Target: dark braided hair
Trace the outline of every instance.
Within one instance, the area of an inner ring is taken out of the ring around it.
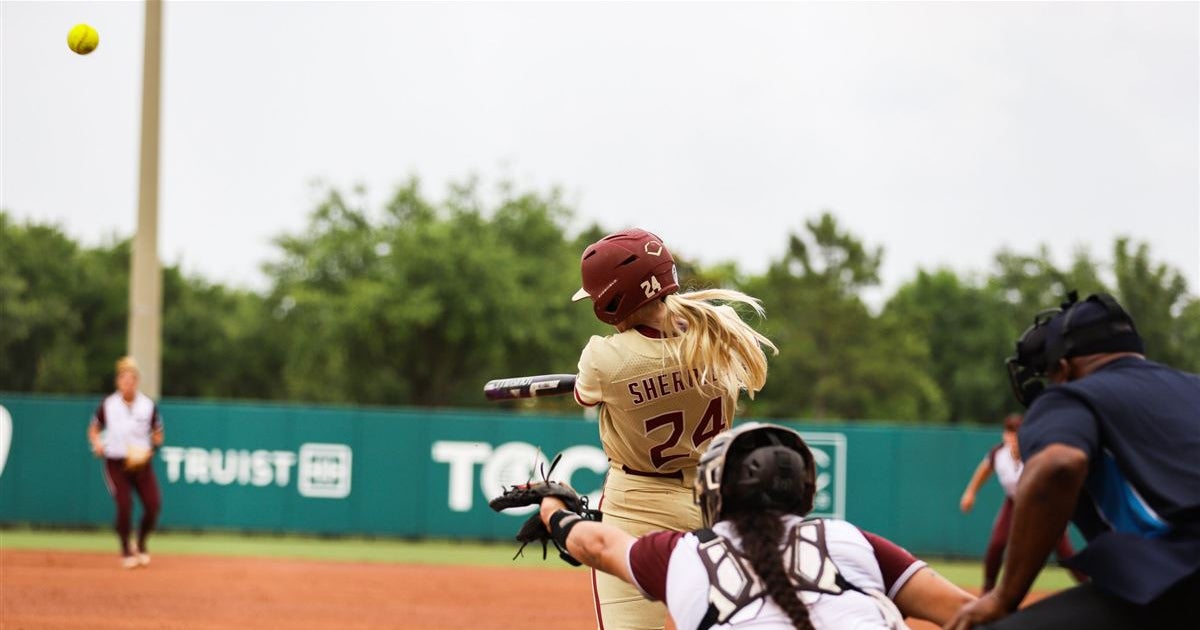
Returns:
[[[774,510],[745,510],[728,515],[726,520],[730,521],[742,539],[742,548],[753,569],[762,581],[767,593],[789,617],[797,630],[815,630],[810,620],[807,606],[799,599],[795,587],[786,575],[779,548],[784,529],[781,512]]]

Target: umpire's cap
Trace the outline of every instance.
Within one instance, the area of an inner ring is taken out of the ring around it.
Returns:
[[[742,511],[772,509],[804,516],[812,510],[815,487],[815,463],[811,452],[798,432],[782,426],[755,422],[749,422],[716,436],[700,459],[694,491],[695,502],[700,505],[705,526],[709,526],[733,513]]]

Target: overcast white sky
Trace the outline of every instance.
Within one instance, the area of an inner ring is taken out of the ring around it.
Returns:
[[[884,289],[890,291],[925,266],[984,272],[998,249],[1048,243],[1061,260],[1081,244],[1106,261],[1116,235],[1148,241],[1153,255],[1183,271],[1194,294],[1200,281],[1200,3],[591,4],[223,3],[174,1],[165,6],[160,248],[163,258],[217,281],[251,287],[266,286],[258,265],[275,255],[270,238],[302,227],[316,200],[314,178],[345,187],[362,182],[378,201],[408,174],[418,174],[438,196],[448,181],[476,173],[490,183],[504,176],[540,189],[560,185],[579,213],[576,228],[596,219],[611,229],[637,224],[660,233],[675,251],[710,263],[732,259],[755,273],[784,251],[786,234],[827,208],[868,244],[885,246]],[[87,243],[131,234],[135,226],[143,6],[139,3],[24,3],[0,2],[0,205],[20,219],[54,220]],[[100,48],[85,58],[66,49],[66,32],[80,21],[100,31]]]

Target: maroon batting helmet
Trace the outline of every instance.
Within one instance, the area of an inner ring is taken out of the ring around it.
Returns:
[[[623,320],[640,307],[650,301],[678,291],[678,278],[673,258],[657,235],[641,229],[628,229],[608,235],[586,248],[581,259],[582,288],[572,297],[574,301],[591,298],[596,316],[603,322],[614,325]]]

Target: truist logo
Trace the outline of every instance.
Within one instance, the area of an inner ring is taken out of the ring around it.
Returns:
[[[165,464],[168,483],[230,485],[261,487],[271,486],[284,487],[291,485],[294,471],[297,489],[301,497],[339,499],[349,496],[351,489],[352,465],[352,449],[344,444],[306,443],[300,446],[299,451],[253,449],[229,449],[167,446],[161,447],[161,458]]]
[[[0,406],[0,475],[4,474],[3,473],[12,441],[12,419],[10,414],[5,407]]]

